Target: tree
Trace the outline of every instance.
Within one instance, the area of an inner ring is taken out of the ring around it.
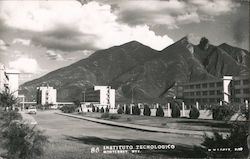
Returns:
[[[105,112],[109,112],[109,107],[107,106],[105,110]]]
[[[80,100],[76,99],[78,100],[76,100],[73,102],[77,109],[78,106],[81,110],[82,111],[83,111],[81,107],[81,103]]]
[[[95,107],[92,103],[92,112],[95,112]]]
[[[151,110],[148,105],[144,105],[143,115],[144,114],[146,116],[150,116],[151,114]]]
[[[235,106],[231,104],[225,104],[221,105],[212,105],[211,107],[207,108],[210,112],[210,114],[212,114],[213,119],[216,120],[230,120],[232,116],[236,113]]]
[[[105,108],[101,107],[100,112],[103,113],[104,113],[104,109]]]
[[[164,117],[164,112],[161,106],[159,106],[156,111],[156,116]]]
[[[117,111],[118,114],[123,114],[124,112],[122,105],[121,107],[120,105]]]
[[[127,105],[126,106],[125,114],[130,114],[130,107],[131,106]]]
[[[171,115],[173,118],[177,118],[180,117],[180,111],[179,104],[176,102],[172,102],[171,105]]]
[[[17,103],[17,99],[12,95],[14,94],[11,94],[6,91],[5,91],[1,93],[0,94],[0,106],[4,108],[6,111],[7,107],[10,107],[11,110],[16,103]]]
[[[192,106],[189,113],[189,118],[192,119],[198,119],[200,115],[200,113],[198,109],[194,106]]]
[[[135,115],[140,115],[141,111],[138,105],[139,104],[135,105],[132,109],[132,114]]]

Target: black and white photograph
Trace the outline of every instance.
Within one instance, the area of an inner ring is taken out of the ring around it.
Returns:
[[[249,11],[250,1],[246,0],[0,0],[0,159],[151,159],[188,158],[250,158],[250,72],[249,33],[250,15]]]

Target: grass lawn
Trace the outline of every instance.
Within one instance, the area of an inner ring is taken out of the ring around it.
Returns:
[[[219,121],[203,119],[198,119],[178,118],[159,117],[151,116],[142,116],[134,115],[120,114],[116,114],[114,115],[119,116],[119,119],[111,119],[114,121],[118,122],[135,124],[156,127],[167,128],[184,130],[205,131],[211,131],[215,130],[223,132],[228,132],[230,127],[231,127],[231,122]],[[96,118],[100,119],[103,113],[89,112],[88,113],[78,114],[79,115]],[[111,120],[109,119],[104,119],[107,120]]]

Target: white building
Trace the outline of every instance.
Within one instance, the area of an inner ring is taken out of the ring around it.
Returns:
[[[94,88],[90,89],[87,90],[84,95],[84,104],[82,104],[82,108],[84,112],[88,111],[92,111],[91,110],[90,104],[92,104],[96,107],[99,107],[99,109],[103,107],[105,110],[107,106],[108,107],[110,112],[112,113],[115,112],[115,89],[111,89],[111,86],[94,86]]]
[[[6,73],[6,70],[3,64],[0,64],[0,93],[2,93],[2,92],[7,90],[8,89],[9,79]]]
[[[18,83],[19,79],[19,76],[20,72],[16,70],[6,70],[6,69],[3,64],[0,64],[0,92],[7,91],[13,95],[13,96],[17,98],[18,97],[19,81]]]
[[[52,87],[46,86],[48,87],[38,87],[37,90],[37,104],[45,105],[50,104],[54,105],[57,104],[57,90]]]
[[[18,97],[19,81],[19,76],[20,72],[16,70],[6,70],[6,73],[8,77],[9,81],[8,80],[9,84],[9,92],[16,98]]]

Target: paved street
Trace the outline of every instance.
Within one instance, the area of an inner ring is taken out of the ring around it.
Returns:
[[[183,147],[190,147],[194,145],[199,145],[202,141],[202,137],[195,137],[180,135],[164,133],[159,133],[147,132],[119,127],[115,127],[101,124],[79,119],[64,116],[56,114],[55,115],[55,111],[38,111],[37,115],[33,115],[38,124],[37,125],[40,129],[44,130],[46,135],[49,136],[50,143],[46,148],[45,156],[40,157],[43,159],[46,158],[60,159],[77,158],[82,158],[87,155],[87,158],[106,158],[102,154],[98,154],[93,156],[90,152],[92,146],[119,145],[133,145],[168,144],[174,144],[176,147],[175,153],[181,154]],[[135,158],[135,157],[139,159],[144,158],[152,158],[152,156],[148,156],[132,155],[133,154],[125,156],[115,155],[108,156],[108,158]],[[182,155],[186,153],[184,152]]]

